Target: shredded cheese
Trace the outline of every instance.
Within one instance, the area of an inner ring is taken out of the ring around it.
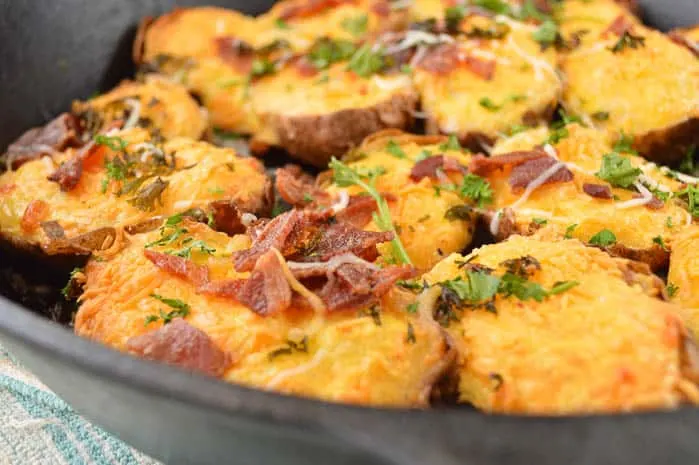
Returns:
[[[124,100],[124,103],[129,106],[131,110],[128,118],[124,124],[122,130],[130,129],[137,126],[138,122],[140,118],[141,108],[141,103],[139,100],[132,98]]]
[[[339,197],[337,201],[331,207],[334,213],[338,213],[346,208],[349,204],[350,199],[347,190],[343,189],[339,191]]]
[[[653,200],[653,196],[651,192],[644,186],[639,182],[635,182],[634,185],[639,191],[641,193],[642,197],[629,200],[624,202],[616,203],[614,208],[621,209],[625,209],[640,206],[646,205]]]
[[[280,372],[276,375],[267,383],[266,388],[270,390],[277,389],[280,384],[288,378],[297,375],[307,372],[318,365],[327,353],[326,348],[320,348],[309,362]]]
[[[325,306],[320,298],[300,283],[293,275],[288,266],[286,261],[280,252],[275,248],[270,249],[275,253],[281,265],[285,277],[291,288],[307,300],[310,305],[315,312],[321,312],[325,310]]]

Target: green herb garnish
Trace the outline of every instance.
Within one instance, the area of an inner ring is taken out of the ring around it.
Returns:
[[[604,247],[615,244],[618,241],[614,233],[608,229],[603,229],[596,234],[591,237],[589,241],[589,245],[594,245]]]
[[[596,173],[596,176],[605,181],[609,182],[612,186],[624,188],[628,188],[634,184],[642,173],[641,169],[633,166],[628,158],[622,156],[615,152],[603,155],[602,163],[600,171]]]
[[[640,48],[645,46],[645,37],[641,36],[637,36],[628,31],[624,31],[616,43],[611,47],[607,48],[614,53],[619,53],[628,48],[635,49]]]
[[[463,150],[456,135],[452,134],[448,136],[448,141],[439,145],[439,150],[446,151],[451,150],[455,151],[459,151]]]
[[[361,14],[361,15],[346,18],[341,21],[341,27],[355,37],[360,36],[366,32],[368,23],[368,14]]]
[[[408,157],[406,155],[405,153],[402,149],[399,144],[392,140],[391,140],[387,143],[386,150],[387,152],[393,156],[400,159],[404,159]]]
[[[362,77],[366,78],[381,71],[385,67],[386,63],[384,58],[382,49],[374,50],[372,44],[365,44],[354,53],[350,59],[347,68]]]
[[[120,137],[116,136],[109,136],[101,134],[96,135],[94,140],[96,144],[106,146],[114,151],[123,151],[129,146],[128,142]]]
[[[565,239],[570,239],[573,237],[573,233],[576,228],[577,228],[578,224],[570,224],[566,229],[564,236]]]
[[[477,203],[479,207],[492,203],[493,199],[493,192],[488,181],[481,177],[470,173],[463,177],[462,182],[457,191],[462,198],[467,198]]]
[[[667,251],[669,250],[664,242],[664,240],[662,236],[658,235],[652,239],[653,243],[659,245],[663,250]]]
[[[675,285],[674,283],[668,282],[666,288],[666,292],[669,298],[671,298],[675,296],[679,290],[679,286]]]

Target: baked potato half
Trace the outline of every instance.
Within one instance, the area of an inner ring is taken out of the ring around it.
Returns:
[[[551,241],[536,237],[514,236],[504,242],[478,248],[467,256],[451,255],[423,277],[431,286],[425,293],[430,296],[434,316],[444,324],[457,353],[458,399],[488,412],[554,415],[598,412],[608,413],[675,407],[686,401],[697,401],[698,386],[688,379],[690,368],[682,365],[684,347],[693,343],[678,315],[679,307],[651,296],[637,280],[636,266],[630,261],[614,258],[575,239]]]
[[[366,181],[370,179],[374,190],[385,198],[392,223],[412,265],[421,270],[427,270],[449,253],[462,251],[470,244],[477,220],[476,205],[490,202],[489,191],[478,191],[486,184],[481,178],[464,176],[470,157],[458,145],[455,140],[440,136],[417,136],[394,130],[387,130],[368,137],[361,145],[344,157],[345,164],[331,163],[332,172],[320,176],[320,188],[334,198],[345,196],[350,199],[360,199],[367,194],[365,187],[356,184],[348,186],[343,184],[343,169],[350,169]],[[371,231],[381,230],[381,217],[372,218],[371,213],[356,225]],[[383,244],[378,247],[385,261],[395,261],[392,245]],[[352,213],[352,201],[348,206],[350,216],[357,215]]]
[[[624,134],[633,138],[633,146],[647,159],[672,165],[682,159],[689,147],[699,143],[699,63],[688,49],[679,45],[663,34],[645,27],[623,15],[609,21],[601,32],[593,31],[585,35],[582,45],[561,58],[561,68],[567,79],[562,103],[567,110],[582,116],[584,120],[620,137]]]
[[[632,153],[628,144],[612,144],[613,138],[605,132],[572,123],[557,129],[540,128],[520,133],[495,145],[492,158],[477,157],[471,170],[487,178],[494,192],[489,225],[492,233],[501,238],[514,234],[530,234],[544,226],[561,237],[573,237],[590,244],[604,248],[611,253],[647,263],[655,270],[667,264],[674,234],[693,220],[684,203],[672,193],[683,190],[684,184],[670,177],[672,173]]]
[[[252,101],[259,120],[260,130],[253,135],[253,142],[257,144],[282,147],[294,157],[306,163],[321,167],[325,167],[332,156],[339,156],[361,143],[364,138],[375,132],[389,128],[406,129],[411,126],[418,98],[410,77],[402,73],[384,74],[369,72],[363,76],[363,70],[352,67],[348,61],[344,60],[320,70],[305,57],[295,64],[287,66],[254,82],[252,93]],[[372,51],[365,46],[354,50],[352,58]]]
[[[672,30],[668,35],[671,39],[677,43],[688,48],[695,56],[699,57],[699,24],[692,27]]]
[[[231,256],[250,249],[250,237],[242,235],[231,237],[213,231],[203,224],[183,220],[179,224],[171,221],[158,231],[131,237],[127,248],[107,261],[90,260],[84,272],[85,284],[75,322],[76,333],[118,349],[156,360],[165,361],[251,387],[347,403],[390,406],[426,406],[432,385],[451,360],[441,329],[430,319],[411,311],[416,301],[414,294],[396,287],[384,289],[382,297],[368,305],[354,305],[351,309],[331,310],[309,306],[297,291],[305,288],[292,275],[320,264],[287,262],[278,252],[258,258],[253,273],[236,271]],[[236,282],[252,282],[254,304],[247,305],[222,291]],[[285,299],[284,309],[262,312],[258,305],[275,305]],[[179,251],[189,244],[197,244],[186,260]],[[366,266],[356,258],[333,266]],[[292,212],[282,219],[286,222],[300,213]],[[172,232],[186,230],[171,242]],[[172,260],[183,266],[168,267]],[[294,283],[292,292],[287,282]]]
[[[261,164],[255,159],[238,157],[233,149],[224,149],[185,138],[176,138],[165,141],[154,139],[146,129],[134,128],[97,135],[94,141],[79,149],[69,149],[51,158],[46,157],[25,163],[17,169],[0,175],[0,236],[16,247],[38,251],[48,255],[80,255],[95,252],[112,253],[124,245],[124,230],[148,229],[153,218],[189,211],[206,219],[209,213],[213,224],[220,220],[222,229],[226,229],[225,212],[233,215],[237,212],[268,213],[271,207],[271,185]]]
[[[424,49],[424,54],[413,59],[415,68],[414,81],[420,95],[428,133],[452,133],[457,135],[462,143],[472,150],[488,149],[500,135],[508,133],[512,127],[536,124],[550,119],[562,92],[562,83],[556,71],[556,52],[554,47],[544,47],[533,37],[540,26],[509,19],[503,15],[495,17],[471,16],[460,20],[456,37],[440,35],[442,44]]]

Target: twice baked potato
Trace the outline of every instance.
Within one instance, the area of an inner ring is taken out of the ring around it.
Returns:
[[[681,314],[686,324],[695,335],[699,335],[699,297],[696,290],[699,285],[699,257],[697,253],[699,242],[699,227],[691,226],[683,230],[673,238],[673,251],[670,258],[670,265],[668,275],[667,295],[671,301],[679,304],[682,308]]]
[[[636,280],[647,280],[631,261],[613,258],[576,240],[551,241],[536,237],[514,236],[504,242],[475,249],[467,256],[451,255],[423,277],[432,287],[425,292],[431,297],[433,312],[446,327],[456,350],[459,400],[489,412],[555,415],[598,412],[608,413],[674,407],[689,400],[697,401],[697,385],[687,377],[690,369],[682,364],[684,347],[693,343],[677,313],[677,306],[648,295],[646,288]]]
[[[445,43],[426,49],[425,54],[415,60],[414,86],[419,90],[428,133],[452,133],[457,135],[462,143],[473,150],[488,149],[501,134],[507,134],[514,126],[533,125],[550,119],[564,87],[556,71],[556,52],[554,47],[543,47],[533,36],[540,26],[497,16],[496,18],[470,17],[461,20],[456,38],[442,35]]]
[[[86,282],[75,322],[76,333],[118,349],[152,359],[173,363],[233,382],[263,389],[348,403],[390,406],[426,406],[433,384],[451,360],[446,342],[439,327],[430,319],[408,310],[415,301],[413,293],[393,288],[372,304],[344,310],[312,309],[306,304],[293,286],[294,297],[289,300],[287,280],[294,281],[280,267],[290,273],[308,269],[271,255],[259,259],[253,273],[236,271],[230,256],[250,249],[250,238],[246,236],[229,237],[211,230],[205,225],[184,221],[150,233],[131,237],[129,246],[111,259],[104,261],[91,260],[85,269]],[[224,293],[212,294],[211,287],[226,288],[213,283],[254,281],[257,276],[264,276],[255,287],[253,298],[264,305],[286,299],[284,309],[263,313],[256,305],[246,305]],[[176,250],[197,243],[186,260]],[[163,269],[163,263],[169,263],[174,258],[182,267]],[[172,232],[180,229],[186,231],[170,242]],[[347,266],[359,266],[355,257]],[[262,270],[262,261],[272,266]]]
[[[214,221],[228,209],[259,213],[269,212],[271,205],[271,185],[260,163],[256,159],[238,157],[232,149],[218,148],[206,143],[184,138],[176,138],[165,141],[157,140],[141,127],[97,135],[93,142],[80,149],[69,149],[62,153],[28,162],[17,169],[0,175],[0,235],[16,247],[37,250],[49,255],[63,255],[88,254],[92,251],[113,251],[124,245],[124,229],[137,230],[148,226],[152,218],[164,215],[168,216],[190,210],[199,212],[205,217],[210,212]]]
[[[542,128],[520,133],[495,145],[492,158],[479,157],[471,170],[487,178],[494,192],[490,228],[492,233],[501,238],[514,234],[529,234],[545,226],[560,236],[573,237],[604,248],[611,253],[645,262],[655,270],[667,264],[674,234],[692,221],[692,216],[677,198],[671,198],[673,193],[682,189],[683,183],[669,177],[665,171],[629,152],[630,148],[612,144],[613,137],[604,132],[573,123],[554,130]]]
[[[346,167],[363,176],[371,176],[372,187],[386,199],[391,218],[399,237],[412,264],[419,269],[427,270],[448,254],[461,251],[471,243],[478,215],[473,209],[476,205],[490,202],[489,191],[478,191],[478,187],[486,183],[481,179],[473,176],[465,178],[465,172],[470,158],[454,141],[442,136],[417,136],[394,130],[387,130],[368,137],[364,142],[345,157]],[[321,176],[320,187],[334,196],[342,193],[351,197],[366,195],[366,190],[360,185],[344,186],[336,180],[343,178],[336,167],[333,180]],[[368,230],[381,230],[380,219],[368,216],[362,227]],[[390,262],[394,253],[389,244],[378,246],[385,260]],[[470,192],[463,189],[466,184],[470,187],[477,186]]]
[[[628,15],[620,15],[614,19],[609,19],[604,29],[592,31],[584,36],[581,46],[562,57],[561,68],[567,78],[562,103],[568,111],[578,114],[587,122],[609,131],[619,137],[625,135],[633,138],[633,146],[646,158],[671,165],[683,158],[689,147],[699,143],[699,63],[690,50],[674,42],[667,36],[629,19]]]

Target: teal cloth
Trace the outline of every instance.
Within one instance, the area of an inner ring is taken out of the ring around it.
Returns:
[[[90,423],[73,411],[68,404],[52,392],[0,346],[0,465],[161,465],[159,462],[135,450],[102,429]]]

